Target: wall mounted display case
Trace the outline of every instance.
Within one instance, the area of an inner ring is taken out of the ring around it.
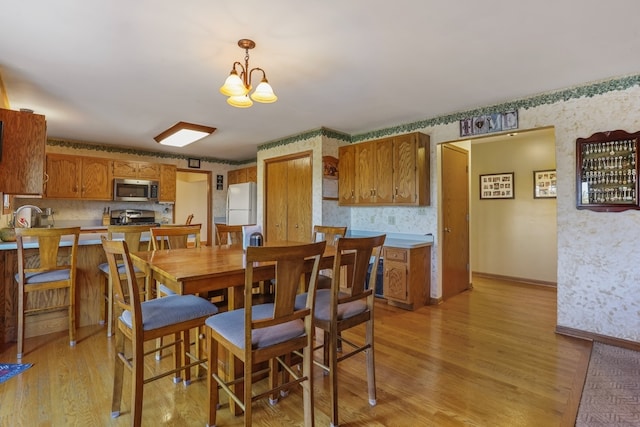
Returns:
[[[576,150],[577,208],[603,212],[617,212],[633,209],[640,209],[638,194],[638,140],[640,136],[640,132],[630,133],[620,130],[595,133],[587,138],[577,138],[576,143]]]

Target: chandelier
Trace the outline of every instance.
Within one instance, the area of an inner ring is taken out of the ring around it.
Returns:
[[[265,71],[258,67],[249,69],[249,49],[255,48],[255,42],[248,39],[242,39],[238,41],[238,46],[245,50],[244,66],[239,62],[234,62],[232,69],[220,91],[223,95],[228,96],[227,103],[235,107],[242,108],[247,108],[252,106],[254,101],[262,103],[271,103],[276,102],[277,98],[267,80]],[[253,71],[258,71],[262,72],[262,80],[249,97],[249,93],[252,89],[251,78]],[[239,75],[236,66],[240,69]]]

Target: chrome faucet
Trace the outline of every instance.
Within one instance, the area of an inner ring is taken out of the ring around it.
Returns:
[[[35,209],[38,213],[42,214],[42,210],[37,206],[28,204],[27,205],[19,206],[14,213],[14,226],[24,228],[28,228],[32,225],[29,223],[26,224],[22,223],[19,224],[15,222],[18,221],[18,215],[23,209],[28,208]]]

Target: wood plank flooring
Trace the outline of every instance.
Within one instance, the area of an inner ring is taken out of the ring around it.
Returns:
[[[437,306],[430,306],[411,312],[389,306],[381,301],[376,307],[375,329],[377,390],[377,407],[368,406],[363,354],[341,363],[339,391],[341,426],[542,426],[573,425],[591,347],[590,342],[555,334],[556,316],[556,292],[554,288],[474,277],[474,288]],[[121,417],[110,418],[114,339],[107,339],[104,327],[81,327],[76,348],[69,348],[66,332],[27,340],[24,362],[35,364],[32,368],[0,385],[0,426],[126,426],[130,424],[129,383],[126,379]],[[205,426],[206,393],[204,381],[195,381],[187,388],[166,378],[145,385],[143,420],[144,426]],[[302,426],[302,395],[296,390],[273,407],[265,401],[254,404],[254,426]],[[315,369],[315,424],[322,426],[329,424],[328,378]],[[232,417],[225,406],[219,411],[218,426],[242,426],[242,417]],[[0,351],[0,363],[16,363],[14,343]],[[155,363],[171,363],[166,356],[161,362],[149,358],[147,366],[150,375],[157,367]]]

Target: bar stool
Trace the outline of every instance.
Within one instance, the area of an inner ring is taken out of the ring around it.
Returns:
[[[69,325],[69,340],[72,347],[76,345],[75,334],[76,330],[75,315],[75,297],[77,252],[80,227],[70,227],[66,228],[16,228],[16,235],[18,262],[18,272],[15,276],[18,286],[18,320],[17,343],[17,358],[21,359],[23,355],[24,329],[25,315],[47,310],[47,311],[64,308],[68,309]],[[27,295],[34,292],[49,292],[54,295],[50,298],[43,298],[38,304],[45,301],[52,301],[53,303],[44,307],[29,307]],[[25,243],[35,242],[37,246],[37,256],[34,256],[25,249]],[[67,289],[66,298],[62,299],[53,291]],[[61,246],[70,247],[68,255],[64,255]]]
[[[112,240],[115,238],[120,238],[124,240],[131,251],[136,252],[143,250],[147,250],[149,242],[145,248],[141,240],[144,232],[148,233],[151,227],[150,225],[110,225],[107,229],[107,239]],[[110,275],[109,266],[107,262],[100,264],[98,267],[101,272],[101,293],[105,299],[105,303],[101,305],[100,325],[105,323],[105,304],[106,308],[107,336],[111,337],[113,333],[113,282]],[[146,299],[151,298],[151,290],[149,278],[145,272],[135,267],[134,270],[137,284],[142,279],[144,283],[142,290],[146,295]],[[124,265],[120,262],[120,274],[124,276]]]

